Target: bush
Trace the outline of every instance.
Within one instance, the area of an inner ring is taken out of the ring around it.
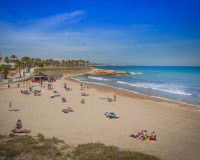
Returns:
[[[61,140],[54,137],[50,139],[46,138],[41,134],[39,134],[35,137],[29,136],[30,135],[17,136],[13,134],[8,135],[10,136],[4,136],[0,135],[1,139],[0,140],[0,159],[13,159],[17,160],[36,159],[41,159],[46,160],[53,159],[57,159],[80,160],[133,160],[131,159],[138,160],[157,160],[158,158],[144,154],[136,152],[128,151],[124,151],[114,146],[106,146],[101,143],[91,143],[79,145],[76,147],[71,147],[67,145]]]

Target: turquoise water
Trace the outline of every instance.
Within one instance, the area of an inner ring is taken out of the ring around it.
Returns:
[[[195,105],[200,107],[200,67],[161,67],[133,66],[108,66],[104,67],[95,67],[107,70],[124,71],[132,72],[130,75],[125,75],[103,76],[89,76],[75,77],[75,79],[80,81],[98,84],[101,85],[109,86],[122,89],[141,94],[147,95],[148,90],[152,91],[151,92],[151,96],[178,102]]]

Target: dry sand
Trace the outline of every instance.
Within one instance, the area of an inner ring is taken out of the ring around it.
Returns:
[[[31,135],[36,136],[39,132],[48,137],[57,137],[63,140],[68,144],[74,145],[93,142],[101,142],[107,145],[114,145],[124,149],[134,150],[149,154],[154,155],[162,159],[173,160],[198,160],[200,156],[200,112],[198,108],[188,106],[161,100],[153,99],[143,96],[136,95],[123,91],[116,90],[109,88],[100,86],[90,85],[91,89],[80,90],[80,83],[67,79],[67,80],[63,78],[55,82],[53,87],[57,90],[61,97],[50,98],[53,91],[46,88],[42,88],[37,84],[37,89],[42,90],[42,96],[34,96],[33,93],[29,95],[22,95],[20,92],[21,89],[28,89],[28,85],[27,87],[22,84],[20,88],[14,87],[12,83],[10,89],[5,89],[6,86],[0,88],[0,134],[4,134],[8,135],[14,127],[18,117],[23,121],[23,128],[31,129]],[[146,129],[149,135],[153,131],[155,131],[159,139],[155,142],[143,141],[129,137],[129,135],[138,130]],[[111,112],[109,111],[115,112],[120,115],[120,119],[110,119],[101,114],[106,111]],[[22,107],[21,111],[13,113],[8,112],[10,100],[12,102],[13,108]],[[91,94],[87,97],[84,97],[86,101],[85,105],[80,103],[82,97],[80,93],[85,92]],[[104,98],[109,97],[113,97],[115,92],[117,96],[117,102],[109,102]],[[65,81],[69,87],[73,89],[72,91],[65,91],[61,84]],[[72,107],[75,112],[63,113],[62,108]],[[61,102],[61,98],[65,96],[68,102],[66,103]]]

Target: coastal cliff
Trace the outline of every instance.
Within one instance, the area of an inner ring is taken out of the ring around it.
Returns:
[[[90,75],[121,75],[132,74],[130,72],[120,71],[106,70],[98,69],[93,70],[91,73],[90,71]]]

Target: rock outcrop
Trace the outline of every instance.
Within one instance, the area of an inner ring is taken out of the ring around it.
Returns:
[[[121,75],[132,74],[130,72],[118,71],[108,70],[96,69],[91,73],[89,74],[92,75]]]

